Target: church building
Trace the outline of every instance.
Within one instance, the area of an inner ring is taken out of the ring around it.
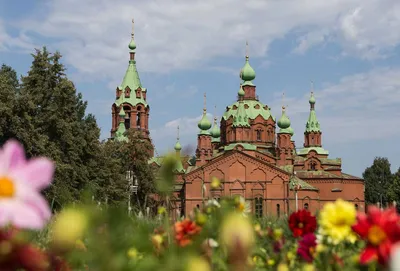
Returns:
[[[180,159],[175,171],[177,178],[174,196],[171,200],[172,210],[178,216],[187,214],[195,208],[200,208],[210,199],[218,200],[222,197],[238,195],[245,199],[253,213],[258,217],[269,214],[280,216],[291,212],[298,208],[303,208],[314,212],[320,209],[325,203],[334,201],[339,198],[352,202],[357,209],[365,210],[363,179],[342,172],[342,162],[340,158],[330,158],[328,150],[323,148],[321,127],[316,115],[316,100],[313,92],[311,92],[309,102],[310,113],[305,125],[303,148],[297,148],[293,139],[294,132],[284,106],[277,120],[272,114],[269,106],[261,102],[257,96],[255,83],[256,74],[250,63],[248,54],[244,60],[244,65],[240,71],[240,85],[238,91],[232,92],[232,96],[236,94],[236,102],[227,106],[218,125],[218,119],[214,118],[213,123],[208,119],[206,104],[204,100],[203,116],[198,124],[197,145],[195,158],[189,159],[180,155],[182,148],[178,137],[175,147],[176,153]],[[128,129],[135,129],[143,133],[144,138],[151,141],[149,130],[149,116],[150,108],[147,102],[147,89],[142,86],[136,66],[135,56],[136,46],[132,30],[132,39],[129,44],[130,56],[128,68],[121,84],[116,90],[116,99],[112,107],[112,122],[111,137],[117,140],[127,140],[124,133]],[[162,166],[163,156],[155,157],[152,150],[153,158],[148,162],[155,167]],[[222,181],[219,187],[211,187],[211,182],[215,177]]]

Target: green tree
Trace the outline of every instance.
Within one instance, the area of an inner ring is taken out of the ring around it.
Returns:
[[[386,204],[389,200],[388,193],[389,187],[393,182],[394,177],[391,172],[389,159],[382,157],[376,157],[374,160],[373,165],[365,169],[363,174],[363,178],[365,181],[365,199],[368,204],[375,204],[379,202]]]
[[[0,145],[4,144],[7,139],[15,137],[13,122],[15,125],[15,110],[17,95],[19,87],[19,83],[17,77],[17,73],[9,66],[3,64],[0,69],[0,132]]]
[[[393,180],[389,187],[388,192],[388,197],[390,201],[396,201],[399,206],[400,204],[400,166],[399,168],[395,174],[393,174]]]
[[[57,52],[53,54],[49,53],[46,48],[37,51],[33,56],[33,61],[28,75],[23,77],[20,94],[18,101],[18,107],[20,119],[23,124],[24,130],[19,131],[19,138],[25,145],[28,155],[44,155],[56,161],[56,169],[55,178],[52,186],[45,191],[47,198],[56,205],[61,205],[69,201],[79,200],[81,192],[86,188],[91,186],[95,188],[97,184],[91,179],[97,179],[96,160],[100,147],[98,139],[100,134],[94,116],[85,114],[87,103],[82,98],[81,94],[77,92],[74,85],[65,74],[65,69],[61,61],[61,54]]]

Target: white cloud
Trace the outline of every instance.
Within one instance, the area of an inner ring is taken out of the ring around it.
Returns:
[[[328,1],[298,0],[275,1],[259,0],[240,1],[236,0],[161,0],[137,1],[121,0],[117,1],[95,0],[52,0],[47,3],[47,15],[29,19],[21,24],[21,31],[35,32],[45,36],[57,38],[57,43],[52,45],[65,55],[66,61],[88,77],[116,79],[120,77],[125,68],[123,61],[127,59],[131,17],[135,17],[138,67],[141,71],[164,72],[180,69],[192,69],[206,65],[216,57],[233,56],[244,53],[245,39],[250,41],[250,56],[264,56],[271,41],[281,38],[290,32],[300,36],[296,51],[303,52],[309,48],[327,40],[337,42],[343,46],[344,53],[361,56],[368,59],[380,56],[398,44],[400,40],[400,32],[396,30],[400,27],[400,2],[396,0],[332,0]]]
[[[157,98],[164,99],[168,97],[171,97],[175,95],[180,98],[187,98],[191,97],[197,93],[198,92],[198,88],[197,87],[192,85],[188,87],[183,89],[181,86],[177,87],[175,83],[172,84],[167,86],[166,86],[163,91],[156,92],[155,94]]]
[[[323,84],[328,85],[320,90],[317,86],[315,90],[317,116],[320,122],[323,135],[323,142],[329,142],[330,144],[354,142],[360,140],[381,140],[395,136],[400,136],[400,126],[396,124],[395,120],[400,119],[400,112],[397,108],[400,103],[400,68],[379,68],[367,72],[344,77],[337,84]],[[197,123],[202,116],[181,118],[167,122],[164,126],[154,130],[152,134],[156,143],[161,149],[167,146],[172,146],[176,136],[176,128],[179,124],[181,129],[182,141],[187,144],[196,145]],[[303,134],[309,111],[309,93],[301,97],[285,97],[285,102],[288,106],[286,111],[291,120],[292,126],[295,131],[295,138],[297,147],[302,147],[304,138]],[[273,93],[273,101],[270,105],[274,114],[278,120],[281,114],[281,93]],[[213,116],[209,115],[210,121]]]

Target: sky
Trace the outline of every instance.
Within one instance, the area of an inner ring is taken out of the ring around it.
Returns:
[[[247,40],[250,63],[258,75],[254,81],[260,100],[272,108],[273,116],[280,117],[282,104],[286,105],[295,133],[296,148],[301,148],[304,141],[304,131],[309,111],[310,81],[314,82],[317,115],[321,126],[323,147],[329,151],[331,158],[342,158],[344,172],[358,176],[371,164],[376,156],[388,157],[394,171],[400,167],[400,112],[397,108],[400,104],[400,1],[396,0],[217,0],[35,0],[0,0],[0,62],[11,66],[21,75],[25,75],[31,66],[33,49],[45,46],[51,51],[60,51],[69,76],[88,103],[88,111],[96,116],[103,140],[109,137],[111,126],[111,106],[115,99],[115,89],[121,83],[128,64],[131,20],[135,19],[135,33],[137,65],[142,83],[148,90],[151,135],[159,155],[171,150],[176,142],[177,126],[180,126],[181,144],[189,149],[195,149],[198,122],[202,113],[204,92],[207,94],[207,107],[211,118],[215,114],[219,119],[226,107],[235,101],[240,82],[239,73],[245,59]]]

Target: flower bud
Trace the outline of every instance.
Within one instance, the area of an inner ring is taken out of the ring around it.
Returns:
[[[209,263],[202,257],[197,256],[189,259],[187,266],[185,270],[190,271],[211,271],[211,269]]]
[[[211,188],[213,189],[217,189],[219,188],[221,183],[220,184],[220,180],[216,177],[213,177],[211,183]]]
[[[198,213],[196,219],[196,223],[201,226],[203,226],[207,221],[207,216],[203,213]]]
[[[81,239],[88,225],[88,220],[84,212],[74,209],[66,209],[57,216],[52,228],[52,242],[54,246],[60,249],[67,250],[73,248],[77,240]]]
[[[225,246],[232,260],[246,259],[255,241],[253,227],[250,221],[245,217],[238,213],[231,213],[223,222],[221,228],[221,245]],[[242,255],[235,255],[240,254]]]

